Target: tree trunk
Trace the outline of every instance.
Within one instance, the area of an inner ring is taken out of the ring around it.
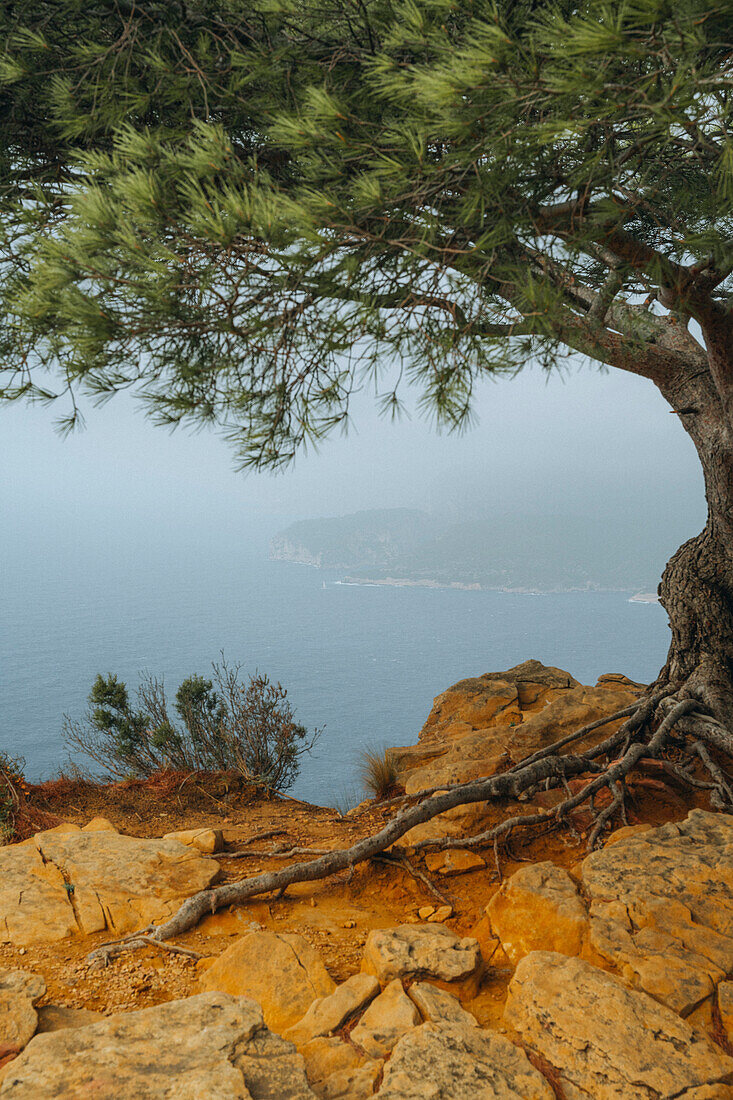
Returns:
[[[733,434],[726,406],[720,397],[711,372],[694,367],[676,375],[660,388],[668,402],[678,414],[695,446],[703,468],[708,517],[704,531],[684,544],[669,561],[659,587],[660,600],[669,616],[672,639],[666,664],[660,675],[660,684],[678,685],[707,705],[719,720],[728,725],[733,724]]]

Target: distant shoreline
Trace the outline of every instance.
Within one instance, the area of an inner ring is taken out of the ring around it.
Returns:
[[[448,589],[468,591],[491,591],[509,594],[529,595],[568,594],[575,593],[627,593],[634,590],[627,587],[559,587],[543,589],[539,588],[484,585],[477,582],[443,581],[428,579],[396,578],[366,578],[346,576],[342,580],[331,582],[338,585],[363,586],[416,587],[434,589]],[[658,602],[657,597],[647,593],[640,593],[629,598],[629,602],[651,603]]]

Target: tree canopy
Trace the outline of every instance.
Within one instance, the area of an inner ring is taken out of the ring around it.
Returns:
[[[0,12],[2,352],[5,398],[69,396],[66,425],[75,423],[79,392],[102,398],[129,386],[142,394],[157,421],[210,421],[226,428],[244,465],[277,466],[345,420],[353,390],[372,378],[384,408],[397,408],[404,381],[418,385],[423,408],[449,427],[466,423],[476,381],[486,374],[517,370],[534,354],[550,367],[569,351],[650,378],[710,356],[688,328],[691,317],[714,342],[728,340],[733,252],[733,1],[661,0],[517,0],[205,0],[87,5],[75,0],[25,0]]]

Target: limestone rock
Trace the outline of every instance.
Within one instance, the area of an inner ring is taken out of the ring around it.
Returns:
[[[728,1038],[729,1042],[733,1043],[733,982],[729,981],[725,981],[720,983],[717,990],[717,1004],[722,1026]]]
[[[582,686],[567,673],[532,660],[503,672],[493,673],[459,682],[437,697],[416,745],[388,750],[407,793],[493,775],[505,769],[508,763],[549,744],[562,736],[628,705],[638,697],[639,687],[622,677],[607,678],[597,687]],[[425,833],[426,823],[421,834],[408,834],[407,844],[439,834]],[[586,747],[586,741],[573,744],[572,752]],[[459,829],[442,835],[461,835]],[[615,727],[609,723],[607,733]]]
[[[0,1065],[9,1057],[19,1053],[31,1039],[37,1029],[38,1017],[30,998],[7,991],[0,991]]]
[[[119,831],[108,819],[98,816],[89,821],[86,825],[82,827],[82,832],[88,832],[103,831],[115,833],[119,833]]]
[[[381,1060],[369,1060],[359,1067],[353,1070],[338,1072],[327,1078],[313,1089],[321,1100],[368,1100],[373,1096],[375,1084],[383,1064]]]
[[[284,1037],[295,1043],[298,1048],[319,1036],[325,1036],[337,1030],[350,1017],[365,1007],[380,991],[379,981],[372,975],[362,973],[354,975],[336,987],[332,993],[313,1002],[301,1020],[284,1033]]]
[[[528,865],[519,870],[506,880],[490,901],[487,909],[492,931],[500,939],[504,952],[513,964],[530,952],[536,950],[556,951],[570,955],[579,955],[589,931],[589,917],[576,885],[566,871],[549,862]]]
[[[222,953],[204,974],[200,983],[202,989],[252,997],[261,1005],[266,1025],[279,1033],[300,1021],[315,999],[329,996],[336,988],[318,953],[301,935],[261,931],[243,936]]]
[[[452,994],[428,982],[418,981],[410,985],[407,991],[408,995],[418,1009],[423,1021],[435,1023],[452,1023],[464,1026],[478,1026],[476,1019],[468,1012],[462,1008],[458,999]]]
[[[718,1100],[733,1099],[733,1062],[669,1009],[647,995],[627,988],[620,980],[582,960],[550,952],[533,952],[520,961],[509,987],[504,1017],[526,1048],[542,1056],[556,1071],[566,1100],[628,1100],[632,1097],[647,1100],[670,1100],[674,1097],[714,1097]]]
[[[337,1037],[329,1038],[319,1037],[306,1044],[301,1051],[305,1060],[308,1081],[316,1096],[323,1100],[364,1100],[372,1095],[374,1083],[379,1074],[383,1062],[362,1056],[354,1046]]]
[[[555,1095],[546,1080],[532,1065],[523,1051],[499,1034],[466,1025],[426,1023],[409,1033],[398,1043],[385,1067],[382,1085],[375,1095],[381,1100],[502,1100],[554,1100]]]
[[[415,1006],[405,993],[400,980],[396,978],[386,986],[384,990],[369,1006],[358,1024],[351,1033],[351,1041],[374,1058],[383,1058],[389,1054],[403,1034],[420,1023],[420,1016]]]
[[[0,992],[26,997],[34,1005],[46,994],[46,982],[42,976],[33,972],[12,969],[10,970],[0,970]]]
[[[224,849],[223,830],[208,828],[198,828],[171,832],[164,835],[163,840],[174,840],[188,846],[192,847],[205,854],[213,854]]]
[[[590,901],[589,959],[617,969],[626,980],[686,1016],[711,993],[719,980],[733,971],[733,816],[693,809],[686,820],[647,831],[634,833],[586,857],[581,866],[583,889]]]
[[[38,1009],[38,1024],[37,1033],[53,1032],[69,1028],[84,1027],[105,1019],[104,1014],[87,1009],[53,1005],[47,1005]]]
[[[463,874],[468,872],[485,868],[485,861],[476,853],[467,849],[450,849],[445,851],[426,854],[426,866],[430,872],[448,876]]]
[[[396,978],[415,976],[427,978],[438,984],[450,986],[470,997],[477,990],[483,966],[478,944],[474,938],[460,938],[456,933],[442,925],[406,925],[370,932],[365,943],[362,971],[375,975],[383,986]]]
[[[0,1066],[15,1056],[24,1048],[36,1031],[38,1024],[38,1015],[34,1006],[46,992],[46,982],[42,976],[31,972],[15,969],[0,971]]]
[[[0,848],[0,941],[23,945],[57,941],[72,935],[109,930],[116,935],[134,930],[153,920],[158,921],[172,915],[185,898],[211,885],[218,877],[218,864],[173,841],[133,838],[105,829],[86,831],[67,825],[40,833],[24,843]]]
[[[452,906],[447,904],[437,908],[428,918],[428,923],[441,923],[449,919],[453,914],[453,910]]]
[[[353,1071],[365,1062],[365,1058],[358,1052],[354,1046],[337,1036],[333,1037],[320,1036],[311,1040],[302,1047],[300,1051],[304,1059],[305,1069],[309,1084],[315,1089],[326,1078],[336,1073]]]
[[[1,1100],[76,1100],[85,1095],[98,1100],[222,1100],[313,1100],[314,1094],[307,1084],[302,1058],[295,1053],[293,1046],[265,1029],[259,1007],[248,999],[212,993],[200,995],[134,1012],[122,1013],[90,1026],[38,1035],[10,1065],[0,1084]]]

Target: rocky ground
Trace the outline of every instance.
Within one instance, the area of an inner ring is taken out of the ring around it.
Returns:
[[[415,855],[413,844],[436,835],[461,838],[517,811],[501,804],[462,807],[412,830],[399,849],[409,864],[375,860],[342,874],[214,914],[174,941],[187,955],[152,946],[119,956],[100,969],[86,959],[95,947],[170,916],[184,898],[207,886],[283,865],[278,856],[290,848],[342,848],[377,830],[396,808],[370,803],[347,815],[289,800],[259,800],[230,778],[181,777],[106,787],[67,780],[28,791],[29,804],[50,827],[0,850],[0,1097],[22,1098],[320,1098],[324,1100],[506,1098],[733,1100],[733,818],[709,811],[705,791],[676,781],[663,763],[630,783],[629,825],[614,822],[601,849],[587,854],[588,810],[579,810],[569,829],[518,837],[501,853],[460,849]],[[640,688],[618,674],[584,687],[563,671],[528,662],[513,670],[461,682],[437,698],[416,745],[391,750],[407,792],[490,774],[575,729],[628,705]],[[552,807],[555,791],[536,796],[533,808]]]

